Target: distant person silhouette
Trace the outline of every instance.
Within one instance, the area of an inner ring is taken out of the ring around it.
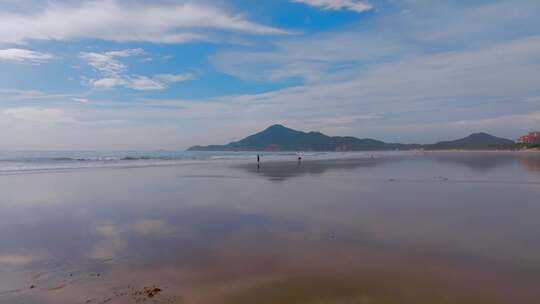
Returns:
[[[257,164],[258,168],[260,164],[260,156],[261,155],[257,154]]]
[[[300,156],[298,156],[298,163],[300,166],[302,159],[302,157]]]

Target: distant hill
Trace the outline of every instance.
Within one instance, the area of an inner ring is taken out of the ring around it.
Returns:
[[[353,137],[328,136],[319,132],[304,132],[291,129],[277,123],[260,132],[247,137],[241,140],[224,145],[196,146],[187,149],[193,151],[348,151],[371,150],[383,150],[410,149],[419,148],[421,145],[415,145],[388,143],[370,138],[361,139]]]
[[[429,145],[424,146],[427,149],[433,150],[458,149],[488,149],[493,148],[493,149],[509,147],[515,145],[515,142],[511,140],[494,136],[486,133],[475,133],[461,139],[450,141],[444,141]]]
[[[368,138],[361,139],[354,137],[328,136],[319,132],[304,132],[291,129],[277,123],[260,132],[249,136],[241,140],[224,145],[196,146],[189,148],[188,151],[354,151],[399,150],[425,149],[430,150],[465,149],[513,149],[515,144],[512,140],[496,137],[486,133],[475,133],[464,138],[452,141],[445,141],[434,144],[427,145],[413,144],[389,143],[374,139]]]

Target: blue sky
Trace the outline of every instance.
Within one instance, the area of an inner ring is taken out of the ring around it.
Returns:
[[[38,149],[182,149],[197,144],[224,143],[238,139],[276,123],[303,130],[317,130],[332,135],[349,135],[393,141],[424,143],[461,137],[473,132],[484,131],[511,138],[540,127],[540,17],[540,1],[526,1],[331,0],[131,1],[113,0],[79,1],[0,0],[0,126],[1,150]]]

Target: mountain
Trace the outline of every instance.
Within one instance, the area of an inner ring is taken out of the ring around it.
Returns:
[[[515,143],[514,141],[507,139],[498,137],[485,133],[474,133],[461,139],[450,141],[444,141],[429,145],[424,146],[427,149],[433,150],[444,149],[482,149],[499,148],[512,147]]]
[[[386,143],[385,142],[369,138],[361,139],[353,137],[328,136],[319,132],[304,132],[291,129],[277,123],[260,132],[247,137],[241,140],[224,145],[196,146],[189,148],[190,151],[349,151],[372,150],[380,150],[411,149],[420,148],[420,145],[410,144]]]
[[[475,133],[461,139],[450,141],[444,141],[429,145],[411,144],[389,143],[369,138],[360,139],[348,136],[343,137],[339,136],[328,136],[319,132],[304,132],[291,129],[277,123],[260,132],[247,137],[241,140],[224,145],[196,146],[189,148],[190,151],[352,151],[397,150],[410,150],[414,149],[437,150],[460,149],[468,150],[497,149],[517,149],[516,145],[514,141],[507,139],[498,137],[485,133]]]

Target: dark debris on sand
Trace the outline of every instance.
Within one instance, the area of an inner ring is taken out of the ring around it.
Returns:
[[[161,289],[156,287],[150,288],[144,287],[143,291],[139,291],[140,294],[145,295],[149,298],[153,298],[155,296],[160,292],[161,292]]]
[[[155,286],[149,287],[143,287],[142,289],[138,289],[133,287],[128,287],[132,290],[131,295],[135,303],[145,302],[147,301],[151,301],[151,303],[181,303],[181,297],[177,296],[166,296],[160,295],[163,289]]]
[[[113,301],[118,298],[129,298],[131,303],[170,303],[168,304],[181,303],[183,299],[179,296],[170,296],[162,295],[162,288],[157,287],[153,284],[152,287],[148,287],[138,288],[131,285],[127,285],[126,287],[117,287],[111,296],[105,297],[100,300],[96,298],[88,299],[84,304],[102,304],[107,303]]]

